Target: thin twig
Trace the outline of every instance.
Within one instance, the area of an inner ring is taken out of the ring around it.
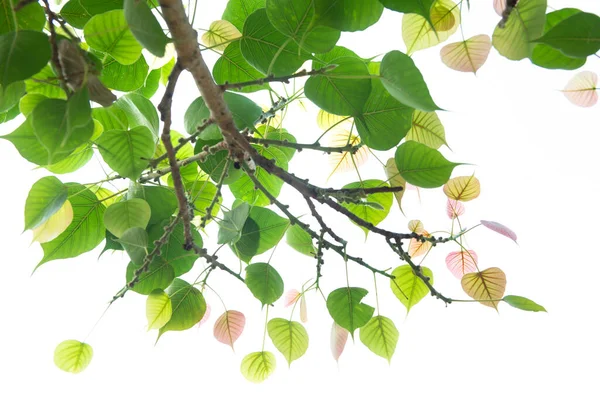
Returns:
[[[260,144],[265,147],[274,146],[293,148],[299,151],[306,149],[320,151],[328,154],[333,153],[343,153],[347,152],[354,155],[364,144],[362,143],[355,145],[347,144],[349,145],[334,147],[322,146],[318,143],[306,144],[308,143],[296,143],[285,140],[281,140],[265,139],[253,137],[247,137],[247,140],[251,143]]]
[[[232,275],[242,282],[245,282],[244,278],[239,274],[230,269],[226,266],[218,261],[217,262],[218,256],[214,255],[209,255],[206,249],[201,247],[194,243],[192,245],[192,249],[196,254],[205,259],[212,269],[218,268]]]
[[[216,186],[217,190],[211,201],[209,205],[205,210],[205,214],[201,217],[201,221],[200,225],[203,229],[212,218],[213,216],[212,213],[213,209],[216,204],[221,196],[221,192],[224,181],[227,177],[229,168],[231,162],[231,158],[228,157],[225,164],[222,172],[218,182]]]
[[[335,65],[329,65],[324,67],[317,70],[312,70],[308,71],[304,69],[296,73],[284,76],[280,76],[278,77],[271,74],[271,75],[256,80],[237,83],[231,83],[227,82],[218,86],[224,91],[231,89],[241,89],[248,86],[261,85],[272,82],[276,82],[289,83],[290,79],[310,76],[321,75],[335,68]]]
[[[201,125],[197,127],[196,131],[191,135],[187,137],[179,139],[179,144],[173,148],[174,152],[177,154],[183,147],[183,146],[189,142],[195,142],[198,136],[207,128],[215,122],[211,119],[205,119]],[[160,156],[154,159],[149,160],[150,167],[156,168],[157,165],[168,157],[168,153],[165,153]]]

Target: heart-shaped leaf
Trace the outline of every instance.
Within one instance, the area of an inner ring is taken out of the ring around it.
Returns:
[[[266,263],[255,263],[246,267],[246,276],[245,281],[247,286],[255,297],[264,305],[273,303],[283,295],[284,284],[282,279],[278,272],[270,265]]]
[[[93,349],[89,344],[74,340],[67,340],[60,343],[56,348],[54,354],[54,362],[57,367],[66,372],[75,373],[79,373],[86,369],[90,362],[93,356]]]
[[[442,61],[451,69],[461,72],[471,72],[475,74],[486,62],[492,46],[491,39],[488,35],[483,34],[474,36],[464,41],[449,44],[443,47],[440,52]]]
[[[480,272],[469,273],[464,275],[461,280],[461,284],[465,293],[482,304],[497,309],[497,305],[499,301],[502,301],[506,285],[506,276],[501,269],[494,267],[483,270]]]
[[[393,270],[391,274],[395,277],[390,282],[390,286],[394,294],[407,309],[407,314],[411,308],[424,298],[429,292],[428,288],[422,280],[417,276],[414,273],[411,266],[407,265],[403,265]],[[430,278],[430,283],[433,284],[433,274],[429,268],[421,267],[423,275],[424,275]]]
[[[157,289],[148,295],[146,302],[146,315],[148,322],[148,330],[161,328],[171,319],[172,313],[172,304],[171,299],[162,289]]]
[[[472,200],[478,197],[480,193],[480,181],[472,175],[470,176],[463,176],[450,179],[443,187],[443,190],[446,196],[450,199],[464,202]]]
[[[228,345],[233,349],[235,341],[241,336],[245,325],[245,317],[243,313],[233,310],[226,310],[215,322],[213,332],[216,339],[220,342]]]
[[[371,318],[374,312],[374,308],[360,301],[369,293],[366,289],[354,287],[344,287],[335,290],[330,293],[327,299],[327,307],[330,314],[336,323],[350,332],[352,336],[355,330],[365,325]]]
[[[265,380],[274,372],[276,365],[276,361],[275,357],[271,352],[265,351],[251,353],[244,357],[241,364],[241,372],[244,377],[251,382],[259,383]]]
[[[448,268],[456,278],[461,279],[465,274],[477,271],[478,259],[477,254],[472,250],[464,251],[453,252],[449,253],[445,260],[446,264]]]
[[[598,81],[598,77],[596,73],[589,71],[582,71],[575,75],[567,84],[563,90],[565,97],[572,103],[581,107],[590,107],[595,105],[598,101],[598,89],[597,85]]]
[[[307,351],[309,339],[305,328],[299,323],[294,321],[290,321],[282,318],[274,318],[269,321],[267,325],[268,334],[276,348],[282,353],[291,366],[291,362],[301,357]]]
[[[370,350],[377,355],[386,359],[390,362],[395,350],[399,337],[399,333],[391,319],[383,316],[374,316],[367,324],[360,328],[360,341]]]

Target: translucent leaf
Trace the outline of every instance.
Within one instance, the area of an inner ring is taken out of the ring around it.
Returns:
[[[407,134],[406,139],[420,143],[434,149],[437,149],[443,145],[447,145],[445,134],[445,130],[439,118],[435,112],[426,112],[418,110],[415,110],[412,117],[412,124],[411,128]]]
[[[282,279],[278,272],[270,265],[266,263],[255,263],[246,267],[246,284],[254,296],[264,305],[273,303],[280,298],[283,293],[284,284]]]
[[[461,164],[449,161],[438,151],[416,142],[412,141],[407,141],[398,146],[395,155],[396,166],[403,177],[410,183],[423,188],[434,188],[444,185],[449,179],[454,168]]]
[[[32,230],[33,234],[33,239],[31,240],[41,243],[45,243],[53,240],[66,230],[73,220],[73,209],[70,201],[66,200],[62,207],[43,223]]]
[[[297,302],[301,295],[299,291],[295,289],[291,289],[286,292],[284,299],[284,307],[288,307],[292,305]]]
[[[445,260],[446,264],[448,268],[456,278],[461,279],[465,274],[477,271],[478,258],[476,253],[472,250],[465,251],[461,251],[453,252],[449,253]]]
[[[286,243],[295,250],[305,255],[312,257],[316,256],[317,250],[313,243],[312,237],[306,232],[303,228],[296,224],[289,226],[286,232]]]
[[[503,271],[496,267],[492,268],[489,268],[480,272],[465,274],[460,281],[464,291],[472,298],[479,301],[483,305],[497,309],[498,301],[501,301],[506,287],[506,277]]]
[[[133,227],[126,230],[117,241],[122,245],[133,263],[141,266],[147,254],[148,240],[148,233],[141,227]]]
[[[399,337],[399,333],[391,319],[383,316],[375,316],[366,325],[360,328],[360,341],[370,350],[377,355],[386,359],[390,362],[395,350]]]
[[[449,44],[443,47],[440,52],[442,61],[451,69],[462,72],[470,72],[475,73],[485,64],[492,46],[491,39],[488,35],[482,34],[470,38],[465,41]]]
[[[423,234],[425,232],[424,225],[420,220],[410,220],[408,224],[408,229],[412,232],[419,234]]]
[[[303,295],[300,300],[300,318],[303,323],[304,323],[308,322],[307,309],[306,301],[306,297],[307,296]]]
[[[432,243],[428,241],[423,242],[423,241],[415,239],[416,238],[411,238],[410,240],[408,252],[410,257],[416,257],[427,254],[432,247]],[[426,230],[420,233],[426,237],[430,236]]]
[[[142,47],[129,29],[123,10],[117,9],[93,16],[84,27],[84,34],[86,43],[93,48],[100,51],[108,53],[121,64],[126,65],[130,65],[137,61],[141,55]]]
[[[531,300],[524,297],[518,296],[508,295],[503,298],[505,302],[513,307],[526,311],[530,311],[537,312],[541,311],[543,312],[547,312],[545,308]]]
[[[429,289],[421,279],[415,275],[410,265],[403,265],[393,270],[392,273],[395,279],[390,279],[390,286],[394,294],[407,309],[407,314],[411,308],[419,302],[429,293]],[[426,267],[421,267],[424,275],[430,278],[430,283],[433,284],[433,275],[430,269]]]
[[[349,202],[342,202],[341,205],[349,211],[363,220],[376,226],[384,220],[388,215],[393,202],[392,193],[375,193],[369,194],[364,198],[362,203],[357,204]],[[368,189],[389,186],[381,180],[373,179],[348,184],[343,186],[343,189]],[[359,226],[367,236],[369,229]]]
[[[352,121],[352,119],[348,117],[332,114],[320,109],[317,115],[317,126],[324,131],[328,130],[335,126],[335,127],[340,128],[346,125]],[[342,123],[346,121],[348,123]]]
[[[265,380],[274,372],[276,365],[276,361],[275,357],[271,352],[265,351],[251,353],[244,357],[241,364],[241,372],[244,377],[251,382],[255,383],[259,383]]]
[[[245,324],[245,316],[241,312],[233,310],[226,310],[215,322],[213,332],[216,339],[220,342],[228,345],[233,349],[234,344],[243,332]]]
[[[57,367],[66,372],[75,373],[83,372],[90,363],[93,356],[93,350],[90,345],[76,340],[67,340],[60,343],[56,348],[54,354],[54,362]]]
[[[329,162],[332,167],[332,171],[329,177],[330,177],[337,172],[346,172],[360,167],[367,161],[369,153],[366,147],[362,145],[353,155],[351,152],[331,153],[329,156]],[[348,131],[334,132],[330,137],[329,146],[334,147],[342,147],[348,145],[355,146],[361,143],[359,136],[357,136]]]
[[[206,323],[209,318],[211,314],[211,308],[209,304],[207,302],[206,306],[206,310],[203,317],[202,318],[198,323],[198,327],[200,327],[205,323]]]
[[[148,330],[161,328],[171,319],[172,313],[172,305],[170,297],[162,289],[157,289],[148,295],[146,302],[146,315],[148,322]]]
[[[304,355],[308,347],[309,339],[306,330],[299,322],[291,321],[281,318],[274,318],[269,321],[267,325],[268,334],[276,348],[282,353],[288,362],[288,364]]]
[[[232,41],[241,37],[242,36],[240,32],[231,22],[224,20],[218,20],[211,23],[208,30],[202,35],[201,40],[204,45],[219,51],[224,51],[228,44]]]
[[[464,205],[460,202],[455,200],[448,199],[447,202],[446,210],[447,214],[450,219],[454,219],[464,214],[465,210],[465,209]]]
[[[107,229],[119,239],[129,228],[137,227],[145,229],[150,219],[151,210],[148,204],[145,200],[136,198],[112,204],[104,213],[104,223]]]
[[[206,303],[202,294],[198,289],[183,280],[176,278],[166,291],[171,300],[173,313],[171,317],[165,325],[160,328],[158,338],[167,331],[182,331],[191,328],[201,320],[206,310]]]
[[[472,175],[470,176],[462,176],[451,179],[443,186],[443,190],[446,196],[450,199],[464,202],[472,200],[478,197],[480,193],[480,181]]]
[[[439,0],[431,7],[431,25],[427,19],[420,15],[416,14],[404,14],[402,22],[402,36],[409,55],[417,51],[434,46],[448,39],[451,35],[455,33],[460,23],[460,8],[453,2],[449,0]]]
[[[375,309],[367,304],[361,302],[368,292],[366,289],[354,287],[344,287],[335,290],[330,293],[327,298],[327,307],[330,314],[336,323],[350,332],[352,336],[355,330],[366,324],[371,318]]]
[[[101,155],[104,160],[111,168],[122,176],[127,177],[133,180],[137,180],[142,172],[148,165],[148,159],[152,158],[155,148],[155,142],[152,133],[145,127],[139,126],[128,131],[120,130],[111,130],[103,133],[101,137],[96,141]]]
[[[582,71],[575,75],[567,84],[563,90],[565,97],[574,104],[581,107],[590,107],[594,105],[598,102],[598,90],[597,85],[598,81],[598,77],[596,73],[588,71]]]
[[[492,38],[492,43],[499,53],[505,57],[512,60],[519,60],[530,57],[535,45],[532,41],[540,36],[543,32],[546,16],[547,0],[521,0],[511,13],[504,27],[497,26],[494,31]]]
[[[539,43],[544,43],[560,51],[568,56],[584,58],[588,56],[593,55],[600,50],[600,16],[592,13],[579,12],[561,21],[549,30],[541,37],[535,41]]]
[[[241,237],[243,228],[250,212],[250,204],[243,202],[241,204],[229,211],[223,212],[224,216],[223,220],[219,222],[218,244],[231,243],[237,242]]]
[[[345,347],[348,337],[349,332],[344,328],[340,326],[333,322],[331,331],[330,346],[333,358],[338,361]]]
[[[493,0],[493,7],[496,12],[501,17],[506,7],[506,1],[508,0]]]
[[[499,223],[491,221],[481,220],[481,224],[487,228],[492,230],[515,241],[515,244],[517,241],[517,235],[512,230],[505,226]]]
[[[52,176],[48,176],[40,179],[32,185],[26,200],[25,207],[25,230],[34,228],[40,225],[46,221],[60,209],[67,200],[68,192],[67,187],[58,179]]]
[[[404,178],[399,173],[393,158],[387,160],[384,168],[388,182],[391,187],[402,187],[405,189],[398,192],[394,192],[394,196],[396,200],[401,211],[404,213],[402,209],[402,199],[406,190],[406,182]]]
[[[161,57],[165,56],[165,47],[170,40],[164,33],[160,24],[152,12],[146,1],[134,0],[124,0],[124,14],[129,27],[134,37],[149,51],[156,56]]]

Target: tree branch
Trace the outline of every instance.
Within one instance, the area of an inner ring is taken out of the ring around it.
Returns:
[[[335,68],[335,65],[329,65],[322,68],[315,70],[308,71],[304,69],[296,73],[284,76],[277,77],[271,74],[271,75],[256,80],[243,82],[239,83],[231,83],[227,82],[218,86],[224,91],[231,89],[241,89],[248,86],[258,85],[262,85],[266,83],[272,82],[276,82],[289,83],[290,79],[292,79],[309,76],[313,76],[323,74]]]
[[[189,142],[195,142],[198,136],[207,128],[215,122],[210,119],[206,119],[201,125],[197,127],[196,131],[191,135],[187,137],[179,139],[179,145],[175,146],[173,150],[177,154],[180,149]],[[150,167],[156,168],[160,162],[164,160],[168,157],[167,152],[158,157],[149,161]]]
[[[286,140],[281,140],[265,139],[248,136],[245,138],[251,143],[260,144],[267,148],[271,145],[283,147],[293,148],[299,151],[305,149],[321,151],[328,154],[333,153],[342,153],[347,152],[354,155],[364,144],[353,145],[349,144],[344,146],[334,147],[321,146],[321,145],[317,143],[307,144],[290,142]]]

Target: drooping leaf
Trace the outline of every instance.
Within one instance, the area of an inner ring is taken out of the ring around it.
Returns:
[[[244,224],[240,238],[233,246],[234,253],[242,260],[248,262],[256,255],[261,254],[274,247],[281,241],[289,224],[288,220],[278,215],[271,210],[265,208],[254,206],[251,210],[249,215]]]
[[[41,32],[27,30],[10,32],[0,35],[0,85],[5,88],[12,83],[26,79],[37,73],[47,64],[50,59],[51,52],[49,40],[47,35]]]
[[[54,354],[54,362],[57,367],[66,372],[75,373],[79,373],[86,369],[90,362],[93,356],[93,349],[89,344],[74,340],[66,340],[57,345]]]
[[[356,152],[348,151],[334,152],[329,155],[329,163],[332,168],[332,172],[330,173],[329,177],[338,172],[344,172],[356,170],[367,161],[369,155],[368,148],[362,145]],[[336,132],[330,136],[329,142],[329,146],[334,147],[340,147],[349,146],[356,147],[361,144],[361,140],[359,136],[355,135],[348,131],[345,130]]]
[[[491,39],[488,35],[481,34],[472,37],[464,41],[449,44],[443,47],[440,52],[441,58],[445,65],[454,70],[461,72],[471,72],[475,74],[486,62],[492,46]]]
[[[121,130],[112,130],[104,132],[100,138],[96,141],[98,148],[104,160],[111,168],[122,176],[127,177],[133,180],[137,180],[144,169],[148,167],[148,160],[154,155],[155,145],[154,139],[150,131],[145,126],[139,126],[127,131]]]
[[[409,141],[400,145],[397,149],[395,155],[395,160],[398,170],[406,181],[416,186],[424,188],[432,188],[441,186],[449,180],[453,168],[461,164],[448,161],[441,153],[422,144],[413,141]]]
[[[284,298],[285,302],[284,303],[284,307],[288,307],[294,304],[302,297],[301,293],[296,290],[297,289],[292,289],[288,291],[287,291]]]
[[[295,224],[290,226],[287,230],[286,235],[286,243],[295,250],[305,255],[312,257],[316,256],[317,250],[313,243],[312,236],[299,226],[300,225]]]
[[[418,240],[412,237],[410,240],[408,252],[410,257],[414,258],[422,255],[426,255],[432,247],[432,243],[428,241],[424,241]],[[426,231],[424,230],[418,233],[426,237],[428,237],[431,235]]]
[[[460,202],[455,200],[448,199],[447,201],[446,212],[448,216],[450,219],[454,219],[464,214],[465,210],[465,209],[464,205]]]
[[[265,381],[274,371],[276,366],[276,361],[275,357],[271,352],[265,351],[251,353],[244,357],[241,364],[241,373],[249,382],[258,383]]]
[[[432,6],[429,18],[416,14],[404,14],[402,22],[402,34],[403,40],[407,48],[407,54],[411,55],[413,52],[435,46],[447,40],[450,36],[456,32],[460,23],[460,8],[452,0],[437,0]]]
[[[402,199],[406,190],[406,182],[404,178],[400,174],[396,166],[394,158],[387,159],[384,169],[387,177],[387,181],[391,187],[403,187],[404,189],[398,192],[393,193],[396,200],[401,211],[404,213],[402,207]]]
[[[360,341],[370,350],[377,355],[386,359],[390,362],[395,350],[399,337],[399,333],[391,319],[383,316],[374,316],[367,324],[360,328]]]
[[[586,57],[594,54],[600,50],[600,17],[591,13],[579,12],[561,21],[545,33],[542,37],[534,38],[536,43],[543,43],[559,50],[566,55],[572,57]]]
[[[59,210],[52,215],[45,222],[32,229],[33,237],[32,241],[36,241],[39,243],[45,243],[53,240],[66,230],[73,220],[73,209],[70,202],[66,200]]]
[[[306,296],[302,295],[300,299],[300,318],[303,323],[307,323],[308,321],[307,311],[306,300]]]
[[[42,178],[34,183],[28,194],[25,205],[25,230],[32,229],[40,225],[46,221],[60,209],[67,200],[68,190],[66,185],[56,178],[52,176]]]
[[[136,39],[149,51],[156,56],[161,57],[165,56],[165,47],[170,40],[164,33],[160,24],[145,1],[135,0],[124,0],[124,16],[131,32]]]
[[[419,110],[426,111],[434,111],[440,109],[434,102],[431,96],[421,73],[410,57],[405,54],[395,50],[390,52],[385,55],[381,63],[380,69],[381,81],[390,94],[402,103]]]
[[[183,229],[183,223],[179,222],[176,226],[166,242],[161,249],[161,254],[155,257],[154,262],[159,265],[167,265],[173,268],[175,276],[180,276],[191,270],[195,262],[199,257],[195,252],[184,250],[185,241]],[[155,246],[154,242],[159,239],[164,233],[164,228],[170,221],[166,220],[152,226],[148,230],[149,242],[148,251],[151,252]],[[192,237],[195,244],[200,247],[203,247],[203,242],[201,237],[196,229],[192,226]]]
[[[141,190],[137,191],[134,196],[145,200],[151,208],[151,216],[148,225],[154,225],[169,218],[174,214],[178,207],[178,204],[176,196],[173,190],[165,187],[155,186],[141,186]]]
[[[123,65],[118,62],[112,57],[108,57],[104,64],[103,70],[99,78],[102,83],[108,88],[126,92],[137,90],[143,86],[148,73],[148,66],[144,58],[140,57],[137,61],[132,64],[127,65]]]
[[[461,280],[462,287],[465,293],[482,304],[497,309],[497,305],[499,301],[502,301],[506,285],[506,276],[501,269],[494,267],[483,270],[480,272],[469,273],[464,275]]]
[[[432,6],[436,0],[379,0],[386,8],[399,12],[407,14],[412,13],[416,14],[428,19],[430,18]]]
[[[272,304],[283,295],[284,284],[282,279],[278,272],[270,264],[264,263],[254,263],[246,267],[246,275],[245,280],[247,286],[255,297],[264,305]]]
[[[229,345],[232,349],[236,340],[241,336],[245,325],[245,317],[243,313],[233,310],[226,310],[215,322],[213,332],[215,337],[220,342]]]
[[[378,21],[383,11],[383,6],[378,0],[314,0],[316,17],[319,24],[325,25],[343,31],[361,31],[374,24]]]
[[[151,210],[147,202],[142,199],[135,198],[128,200],[115,203],[106,209],[104,216],[104,223],[107,229],[119,239],[128,229],[136,227],[145,229],[150,219]]]
[[[224,20],[218,20],[211,23],[208,30],[202,35],[201,40],[204,45],[218,51],[224,51],[232,41],[238,39],[242,36],[240,32],[231,22]]]
[[[219,222],[218,244],[231,243],[237,242],[241,237],[244,224],[248,217],[250,212],[250,205],[244,202],[229,211],[223,212],[224,216],[223,220]]]
[[[128,120],[127,116],[124,111],[119,108],[115,105],[108,107],[101,107],[92,109],[92,115],[93,119],[97,120],[103,127],[103,131],[116,130],[126,130],[128,127]]]
[[[448,254],[445,260],[446,264],[448,268],[456,278],[461,279],[465,274],[475,272],[479,269],[477,268],[478,262],[478,257],[475,251],[471,250],[463,251],[452,252]]]
[[[445,134],[445,130],[439,118],[435,112],[424,112],[419,110],[415,110],[412,116],[412,125],[406,136],[406,140],[414,141],[425,145],[436,150],[443,145],[447,145]]]
[[[443,187],[444,194],[450,199],[465,202],[472,200],[478,197],[480,193],[480,181],[472,175],[470,176],[463,176],[450,179]]]
[[[172,302],[170,297],[162,289],[157,289],[148,295],[146,302],[146,315],[148,323],[148,330],[161,328],[171,319],[172,313]]]
[[[344,349],[348,336],[349,332],[344,328],[340,326],[333,322],[331,331],[330,342],[330,346],[333,358],[338,361]]]
[[[341,203],[343,207],[366,222],[376,226],[386,218],[389,213],[393,201],[393,197],[391,193],[376,193],[368,194],[361,203],[357,204],[349,202]],[[390,186],[381,180],[371,179],[344,185],[342,189],[369,189],[381,187],[388,187]],[[360,226],[367,236],[369,230],[367,227]],[[378,204],[380,207],[376,208],[371,205]]]
[[[327,307],[330,315],[334,319],[335,323],[349,331],[352,336],[355,330],[365,325],[371,318],[375,309],[361,301],[369,293],[366,289],[355,287],[342,287],[331,292],[327,298]]]
[[[121,235],[118,241],[124,248],[132,262],[137,265],[142,265],[147,254],[148,240],[148,233],[141,227],[136,226],[128,229]],[[105,217],[106,219],[106,212]]]
[[[490,221],[484,220],[480,220],[481,224],[487,228],[500,234],[511,239],[516,243],[517,241],[517,234],[507,227],[497,222]]]
[[[159,120],[157,111],[153,104],[147,99],[141,95],[136,93],[128,93],[128,94],[121,96],[117,101],[114,106],[124,112],[127,118],[130,130],[139,126],[144,126],[148,128],[154,137],[158,139],[159,125]],[[108,130],[106,126],[104,130]],[[117,128],[122,130],[125,128]]]
[[[198,323],[202,318],[206,310],[206,303],[202,294],[197,288],[183,280],[176,278],[166,291],[170,298],[172,307],[172,313],[171,317],[165,325],[160,328],[158,338],[168,331],[181,331],[189,329]]]
[[[598,90],[597,85],[598,81],[598,77],[596,73],[589,71],[582,71],[577,74],[568,82],[563,90],[565,97],[572,103],[581,107],[593,107],[598,101]]]
[[[268,334],[276,348],[282,353],[288,362],[291,366],[291,362],[301,357],[307,351],[309,339],[305,329],[300,323],[281,318],[274,318],[269,321],[267,325]]]
[[[115,59],[121,64],[126,65],[132,64],[137,61],[141,55],[142,47],[135,38],[128,26],[125,16],[124,11],[117,9],[93,16],[86,24],[83,30],[86,43],[94,49],[107,53]]]
[[[168,263],[163,262],[159,260],[155,260],[150,264],[148,269],[146,272],[142,272],[137,283],[130,289],[137,293],[147,295],[158,289],[166,289],[172,283],[175,278],[174,268]],[[126,272],[126,282],[128,283],[132,281],[135,273],[140,267],[132,262],[130,262],[127,267]]]
[[[518,296],[508,295],[503,297],[503,301],[512,306],[513,307],[526,311],[540,312],[547,312],[545,308],[531,300],[524,297]]]
[[[413,271],[410,265],[403,265],[393,270],[391,274],[394,276],[394,280],[390,280],[390,286],[393,293],[407,309],[407,314],[413,306],[419,302],[429,293],[429,289],[425,284]],[[421,267],[423,275],[430,278],[429,281],[432,285],[434,280],[432,271],[426,267]]]
[[[492,43],[501,55],[511,60],[520,60],[531,56],[535,44],[533,41],[541,36],[543,32],[545,21],[545,14],[547,6],[547,0],[520,0],[511,13],[504,27],[497,26],[494,31],[492,38]]]

